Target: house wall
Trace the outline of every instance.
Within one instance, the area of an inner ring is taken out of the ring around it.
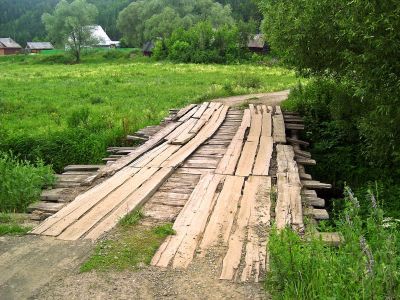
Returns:
[[[0,55],[8,55],[19,54],[21,51],[21,49],[11,48],[12,49],[7,48],[4,48],[0,49]]]

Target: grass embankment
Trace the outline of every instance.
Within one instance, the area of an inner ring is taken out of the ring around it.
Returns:
[[[149,59],[137,55],[131,58],[131,52],[117,51],[100,51],[83,56],[83,63],[78,65],[64,64],[67,59],[63,54],[0,57],[0,66],[2,73],[0,80],[0,151],[13,153],[22,159],[35,163],[39,158],[46,165],[51,165],[56,172],[60,172],[65,165],[99,163],[106,155],[105,151],[108,146],[125,145],[124,136],[146,126],[159,123],[168,113],[168,109],[182,107],[190,103],[223,96],[281,90],[293,86],[296,82],[295,74],[283,68],[247,65],[210,65],[176,64],[165,62],[156,63]],[[0,205],[0,211],[5,208]]]
[[[266,279],[266,288],[277,299],[397,299],[400,294],[400,249],[399,220],[385,218],[383,211],[373,193],[369,193],[369,199],[361,199],[369,202],[369,209],[367,214],[361,213],[359,201],[348,188],[345,200],[345,208],[331,229],[340,232],[343,237],[343,241],[338,248],[333,248],[326,245],[317,237],[305,241],[289,228],[279,233],[273,231],[269,238],[270,271]]]
[[[112,238],[99,242],[90,258],[81,266],[81,272],[85,272],[95,270],[99,271],[118,270],[135,270],[149,264],[153,256],[158,248],[167,236],[174,234],[171,223],[158,226],[149,227],[138,224],[143,215],[139,212],[135,211],[121,219],[115,233]]]
[[[4,213],[0,213],[0,236],[7,235],[23,235],[30,231],[32,228],[23,224],[24,219],[16,215]]]

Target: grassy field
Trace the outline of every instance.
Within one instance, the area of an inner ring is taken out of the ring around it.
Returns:
[[[39,159],[59,173],[67,164],[98,163],[104,157],[107,146],[125,145],[124,137],[146,126],[159,123],[168,113],[169,109],[182,107],[188,104],[224,96],[282,90],[295,85],[298,81],[294,73],[283,68],[249,65],[210,65],[176,64],[165,62],[158,62],[136,55],[132,56],[129,51],[105,50],[85,55],[82,64],[64,64],[68,59],[60,52],[39,55],[0,57],[1,74],[0,79],[0,152],[11,152],[19,158],[36,164]]]

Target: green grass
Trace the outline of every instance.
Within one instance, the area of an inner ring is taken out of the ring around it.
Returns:
[[[279,233],[274,229],[269,237],[270,271],[266,277],[266,290],[276,299],[397,299],[400,294],[400,249],[399,220],[384,217],[383,211],[379,207],[379,201],[369,195],[369,213],[365,215],[360,213],[359,201],[348,189],[345,201],[346,207],[332,229],[341,233],[344,240],[338,248],[329,247],[316,237],[306,241],[299,237],[296,233],[289,229],[284,230]]]
[[[115,271],[130,270],[136,270],[144,266],[149,264],[156,251],[167,236],[175,233],[172,228],[172,224],[166,224],[153,227],[149,227],[137,224],[138,220],[137,213],[133,213],[127,220],[136,220],[131,224],[123,222],[118,228],[116,234],[110,239],[99,242],[91,256],[80,268],[81,272],[86,272],[95,270],[100,271],[117,270]]]
[[[124,144],[124,136],[148,125],[156,124],[166,116],[170,108],[178,108],[193,102],[198,102],[217,97],[241,94],[282,90],[294,85],[297,81],[294,73],[283,68],[246,65],[212,65],[174,64],[167,62],[154,62],[150,59],[140,57],[130,60],[126,54],[116,55],[111,52],[97,52],[83,58],[84,63],[77,65],[67,65],[59,63],[49,63],[54,55],[20,56],[0,58],[0,66],[2,73],[0,80],[0,150],[10,150],[30,160],[34,160],[39,157],[59,171],[67,164],[80,163],[97,163],[104,157],[106,146]],[[45,56],[48,63],[42,62]]]
[[[32,228],[28,226],[23,225],[21,220],[17,218],[10,214],[2,213],[0,213],[0,236],[7,235],[23,235],[29,232]]]
[[[45,166],[40,160],[34,163],[19,159],[10,153],[4,153],[0,151],[0,212],[24,212],[28,205],[38,200],[41,193],[41,189],[52,184],[56,181],[52,170],[49,166]]]

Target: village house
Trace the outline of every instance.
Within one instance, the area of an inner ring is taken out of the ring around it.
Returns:
[[[9,38],[0,38],[0,56],[3,55],[8,55],[17,54],[21,53],[22,47],[16,42],[13,39]]]
[[[40,53],[40,51],[45,50],[53,50],[54,48],[54,46],[49,42],[27,42],[27,45],[25,49],[27,53]]]
[[[249,38],[248,47],[248,49],[252,52],[259,53],[261,54],[268,53],[269,49],[269,47],[267,43],[265,42],[264,35],[262,34],[255,34]]]

